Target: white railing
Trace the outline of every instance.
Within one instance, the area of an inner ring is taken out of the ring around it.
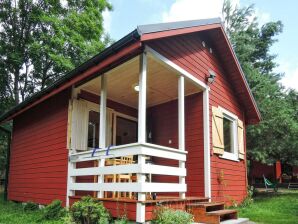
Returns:
[[[187,152],[157,145],[146,143],[144,144],[134,143],[132,144],[112,147],[109,151],[109,155],[106,155],[106,150],[96,151],[92,157],[92,151],[88,151],[72,154],[69,157],[69,177],[68,190],[72,192],[76,190],[85,191],[108,191],[144,193],[151,192],[179,192],[181,193],[186,192],[187,187],[185,183],[166,183],[146,182],[144,179],[140,178],[135,182],[117,182],[107,183],[103,182],[99,183],[75,183],[75,177],[86,176],[97,176],[102,177],[103,175],[116,174],[123,174],[128,173],[133,174],[137,174],[138,177],[147,174],[162,175],[166,175],[182,177],[186,177],[186,169],[184,168],[163,165],[159,165],[144,163],[145,160],[139,159],[147,156],[164,158],[174,160],[181,162],[185,162]],[[138,164],[133,164],[98,167],[76,168],[75,164],[78,162],[89,161],[96,161],[124,156],[132,156],[137,154],[138,158]],[[74,194],[69,193],[70,196]]]

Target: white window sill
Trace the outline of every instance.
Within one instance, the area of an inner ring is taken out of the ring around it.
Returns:
[[[232,153],[224,152],[224,154],[220,156],[220,158],[233,161],[238,162],[240,161],[238,157],[238,155]]]

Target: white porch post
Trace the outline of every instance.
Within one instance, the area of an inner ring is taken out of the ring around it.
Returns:
[[[77,164],[70,161],[70,156],[74,150],[72,149],[71,148],[70,143],[68,138],[68,144],[69,144],[67,148],[68,148],[68,169],[67,184],[66,203],[66,207],[69,207],[70,205],[69,201],[70,203],[69,197],[71,196],[75,196],[75,191],[70,189],[70,186],[76,182],[76,178],[71,176],[70,174],[71,170],[75,169]],[[72,123],[72,112],[73,108],[72,101],[76,96],[77,93],[73,85],[72,87],[71,94],[71,100],[69,101],[68,110],[68,125],[69,123],[68,128],[70,128]],[[70,135],[70,131],[68,129],[68,135]],[[67,137],[70,138],[70,136]]]
[[[139,78],[139,95],[138,116],[138,143],[145,143],[146,141],[146,102],[147,80],[147,57],[145,52],[140,55]],[[141,202],[146,200],[146,193],[138,193],[138,199],[139,203],[137,203],[136,221],[139,223],[144,223],[145,221],[145,204]],[[146,178],[145,174],[137,174],[137,182],[140,183],[144,183],[146,179]],[[138,164],[145,164],[145,156],[143,155],[138,155]]]
[[[178,120],[178,129],[179,129],[178,133],[179,139],[179,150],[185,151],[185,93],[184,78],[182,75],[179,77],[178,84],[178,115],[179,113]],[[181,184],[185,184],[185,177],[180,176],[179,179],[179,183]],[[179,161],[179,168],[185,168],[185,162],[183,161]],[[180,193],[180,198],[184,199],[185,197],[185,192],[181,192],[183,193]]]
[[[99,147],[103,150],[106,146],[106,113],[107,93],[107,84],[106,75],[104,74],[102,75],[101,76],[101,85],[100,104],[100,119],[99,138]],[[98,166],[102,168],[105,164],[105,159],[101,159],[97,162],[99,162]],[[100,184],[104,182],[104,175],[99,175],[98,178],[98,183]],[[103,198],[103,191],[99,191],[98,194],[98,198]]]
[[[208,87],[204,90],[203,95],[203,117],[204,137],[204,179],[205,197],[211,198],[211,173],[210,154],[210,128],[209,105],[209,87]]]

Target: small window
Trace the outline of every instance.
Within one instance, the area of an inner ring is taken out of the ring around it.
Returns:
[[[233,121],[224,117],[223,120],[223,128],[224,150],[226,152],[233,153],[234,149],[233,151]]]
[[[238,151],[237,142],[238,144],[237,137],[237,122],[238,118],[234,115],[227,111],[223,109],[222,108],[223,118],[223,138],[224,150],[224,154],[221,156],[224,158],[238,161]]]

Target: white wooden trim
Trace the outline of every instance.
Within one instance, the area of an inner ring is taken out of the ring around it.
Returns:
[[[75,183],[75,177],[69,175],[71,171],[71,170],[75,169],[75,163],[70,162],[69,160],[68,163],[68,171],[67,184],[66,201],[66,207],[69,207],[69,198],[70,196],[74,196],[75,194],[76,193],[72,190],[71,189],[71,185]]]
[[[69,171],[69,175],[72,176],[81,176],[109,174],[131,173],[157,174],[158,175],[180,176],[185,177],[186,175],[186,169],[184,168],[172,167],[160,165],[148,164],[130,164],[128,165],[107,166],[98,168],[99,167],[81,168],[74,168],[72,167]]]
[[[205,197],[211,198],[211,164],[210,159],[211,161],[210,154],[210,125],[209,106],[209,89],[205,89],[203,93],[203,116],[204,136],[204,179]]]
[[[185,100],[184,81],[184,77],[182,76],[180,76],[178,82],[178,115],[179,113],[178,120],[178,126],[179,146],[179,150],[185,151]]]
[[[178,82],[178,126],[179,146],[179,150],[184,151],[185,151],[185,93],[184,76],[180,76]],[[179,179],[179,183],[181,184],[185,184],[185,176],[180,176]],[[179,161],[179,168],[184,169],[185,167],[185,162],[183,161]],[[185,193],[183,192],[181,193],[180,194],[180,198],[184,199],[185,197]]]
[[[235,120],[239,119],[238,118],[238,116],[237,116],[231,112],[220,106],[218,108],[225,114]]]
[[[139,223],[145,223],[145,214],[146,216],[145,212],[146,214],[145,208],[145,204],[141,203],[137,203],[136,214],[136,222]]]
[[[240,161],[238,155],[239,154],[234,153],[224,152],[223,155],[219,156],[220,158],[233,161],[238,162]]]
[[[218,107],[222,112],[224,117],[232,122],[232,128],[231,132],[232,142],[232,153],[224,151],[224,153],[220,158],[226,159],[234,161],[239,161],[239,157],[238,138],[238,116],[229,111],[224,108],[220,106]]]
[[[70,185],[74,183],[75,182],[75,178],[70,176],[69,174],[71,170],[75,168],[75,163],[70,162],[68,158],[68,170],[67,181],[66,198],[66,207],[69,207],[69,197],[74,195],[75,193],[75,192],[70,190]],[[72,86],[71,93],[71,100],[72,98],[73,100],[75,93],[76,95],[74,86]],[[69,111],[68,115],[69,117],[72,112],[73,111]],[[71,150],[67,150],[69,155],[71,154]],[[70,121],[71,123],[71,119],[70,117]],[[69,104],[71,101],[70,99]],[[69,126],[68,128],[70,128]]]
[[[145,143],[146,141],[146,106],[147,78],[147,57],[146,53],[142,53],[140,56],[140,62],[139,81],[139,95],[138,114],[138,142],[141,143]]]
[[[134,121],[136,121],[137,123],[138,119],[138,118],[128,115],[121,113],[117,111],[113,112],[115,113],[115,115],[120,117],[123,118]]]
[[[99,139],[99,147],[101,148],[105,148],[106,146],[106,121],[107,113],[106,115],[107,109],[107,81],[106,76],[104,73],[101,77],[101,85],[100,104],[100,120]],[[105,163],[105,159],[101,158],[102,159],[98,160],[98,166],[100,167],[104,167]],[[101,185],[103,182],[104,184],[104,177],[103,175],[99,175],[98,178],[98,185]],[[98,191],[98,197],[101,198],[103,197],[103,191]]]
[[[187,152],[179,150],[161,146],[156,145],[147,143],[143,144],[134,143],[132,144],[124,145],[112,147],[110,149],[110,155],[106,157],[106,149],[97,151],[94,153],[94,157],[91,157],[92,151],[93,150],[73,154],[69,155],[72,162],[77,162],[90,161],[99,159],[104,158],[111,158],[124,156],[135,155],[143,155],[152,156],[171,159],[181,161],[186,161],[186,156]]]
[[[194,76],[176,64],[159,53],[148,46],[146,44],[145,48],[145,52],[147,52],[149,53],[156,59],[163,62],[168,67],[176,72],[177,72],[187,78],[202,89],[204,90],[208,88],[208,87],[205,83],[198,79]]]
[[[168,183],[150,183],[146,182],[142,183],[134,182],[129,183],[127,182],[124,182],[120,183],[104,183],[100,184],[94,183],[71,183],[70,186],[70,190],[75,191],[73,190],[88,191],[109,191],[130,192],[138,192],[142,193],[153,192],[186,192],[186,184]],[[137,199],[140,200],[139,198]]]
[[[107,102],[107,81],[106,76],[104,73],[101,77],[101,85],[100,104],[100,123],[99,136],[100,142],[99,144],[100,148],[105,148],[106,146],[106,120]]]
[[[141,223],[145,222],[145,205],[141,203],[137,203],[136,214],[136,221]],[[143,185],[145,182],[146,181],[146,177],[145,173],[137,173],[137,183],[141,185]],[[138,201],[145,201],[146,199],[146,193],[139,191],[135,191],[138,192],[137,197],[138,197]],[[138,155],[138,165],[142,166],[143,165],[145,164],[145,156],[143,155]]]

